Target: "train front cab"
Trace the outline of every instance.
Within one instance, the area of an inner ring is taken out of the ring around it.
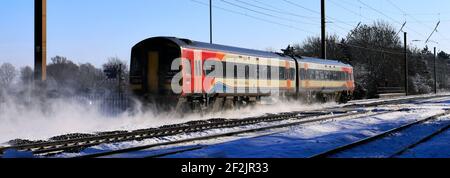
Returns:
[[[151,100],[151,103],[157,103],[160,107],[162,103],[163,105],[171,106],[178,101],[178,95],[173,92],[171,85],[173,77],[180,71],[172,70],[171,69],[172,62],[176,59],[181,57],[181,50],[180,46],[171,40],[164,38],[152,38],[139,43],[133,47],[131,57],[130,81],[131,87],[135,94],[142,96],[147,100]]]

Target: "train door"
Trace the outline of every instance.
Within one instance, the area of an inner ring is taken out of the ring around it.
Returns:
[[[203,92],[203,80],[204,82],[203,73],[203,58],[202,51],[200,50],[194,50],[193,69],[194,69],[193,73],[194,79],[194,93],[198,94],[202,94]]]
[[[150,93],[158,93],[159,89],[159,53],[155,51],[150,51],[148,54],[148,65],[147,69],[148,69],[147,73],[147,77],[148,81],[147,80],[148,85],[148,89]]]
[[[290,91],[292,88],[291,72],[291,67],[289,62],[287,60],[285,63],[285,78],[287,83],[287,87],[286,85],[288,91]]]

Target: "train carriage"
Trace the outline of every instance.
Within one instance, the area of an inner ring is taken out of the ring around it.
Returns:
[[[255,102],[264,96],[279,95],[293,97],[323,94],[334,97],[339,96],[343,93],[350,93],[354,90],[353,77],[353,68],[348,65],[333,61],[302,57],[288,56],[276,53],[226,46],[199,42],[171,37],[156,37],[142,41],[133,47],[131,57],[130,83],[133,91],[137,94],[154,102],[172,107],[179,107],[185,105],[192,107],[206,107],[210,106],[221,107],[225,105],[232,105]],[[178,67],[173,68],[175,58],[182,62]],[[180,92],[174,90],[174,80],[180,87]]]

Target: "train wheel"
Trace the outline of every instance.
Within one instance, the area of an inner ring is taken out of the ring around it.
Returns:
[[[341,92],[339,99],[339,103],[342,104],[348,103],[348,100],[349,102],[352,98],[352,94],[351,96],[348,92],[343,91],[345,92]]]

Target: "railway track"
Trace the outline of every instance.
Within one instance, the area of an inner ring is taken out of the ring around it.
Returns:
[[[422,100],[427,100],[431,99],[438,98],[450,97],[450,95],[440,95],[436,96],[425,96],[411,97],[396,99],[386,100],[380,101],[376,101],[365,103],[363,103],[365,102],[348,104],[342,107],[346,108],[367,107],[373,107],[383,105],[398,104],[416,102],[421,103]]]
[[[348,153],[352,153],[352,150],[359,148],[367,144],[373,143],[378,140],[384,139],[396,134],[399,134],[408,129],[425,123],[431,121],[436,120],[441,117],[445,116],[450,115],[450,110],[448,110],[443,113],[439,114],[412,122],[390,130],[384,132],[371,137],[366,138],[346,145],[332,149],[316,155],[309,157],[312,158],[329,158],[338,157],[339,154]],[[446,124],[445,126],[438,129],[434,131],[430,134],[422,138],[411,143],[399,150],[389,156],[390,157],[394,157],[398,156],[415,147],[425,142],[449,129],[450,129],[450,124]]]
[[[41,143],[29,144],[0,148],[0,153],[2,153],[6,150],[11,149],[19,151],[30,152],[36,155],[43,154],[49,154],[81,149],[107,143],[113,143],[148,139],[168,136],[186,133],[196,132],[214,129],[228,128],[244,126],[265,122],[272,122],[281,121],[294,118],[299,119],[350,112],[354,110],[346,110],[344,111],[321,111],[297,112],[274,114],[261,117],[256,117],[241,119],[213,119],[205,121],[197,121],[174,125],[167,126],[163,126],[159,128],[154,128],[139,130],[128,132],[121,132],[102,135],[89,136],[84,138],[69,139],[65,140],[44,142]]]
[[[299,119],[299,120],[329,115],[350,113],[351,112],[361,112],[361,109],[355,109],[356,107],[375,106],[398,103],[397,104],[419,100],[437,98],[446,96],[429,96],[425,97],[420,97],[386,101],[374,102],[369,104],[361,105],[354,104],[336,108],[329,108],[325,111],[315,110],[317,111],[299,112],[295,112],[275,114],[259,117],[255,117],[240,119],[212,119],[204,121],[193,121],[182,124],[163,126],[159,128],[153,128],[137,130],[128,132],[129,131],[114,132],[97,135],[88,136],[81,138],[76,138],[54,141],[47,141],[36,143],[18,145],[0,148],[0,157],[4,151],[10,149],[19,151],[30,152],[36,155],[56,154],[57,153],[75,151],[73,152],[81,151],[82,149],[102,144],[123,142],[128,141],[143,140],[151,138],[155,138],[187,133],[203,131],[214,129],[228,128],[244,126],[267,122],[274,122],[292,119]]]
[[[352,116],[357,117],[363,117],[361,116],[369,117],[377,115],[385,114],[391,112],[397,112],[397,110],[393,111],[387,111],[366,115],[370,111],[364,112],[357,112],[338,115],[332,115],[328,116],[324,115],[319,118],[307,117],[291,123],[282,124],[245,130],[235,131],[213,135],[206,136],[186,139],[166,142],[147,145],[129,148],[99,153],[81,156],[76,158],[98,158],[115,155],[138,151],[148,149],[160,147],[165,146],[171,146],[180,144],[189,143],[196,141],[201,141],[234,136],[242,134],[251,133],[287,127],[305,124],[332,120],[336,120],[342,118],[347,118]],[[155,155],[150,156],[147,158],[153,158],[166,156],[188,151],[197,150],[207,146],[199,146],[191,148],[172,152]]]

